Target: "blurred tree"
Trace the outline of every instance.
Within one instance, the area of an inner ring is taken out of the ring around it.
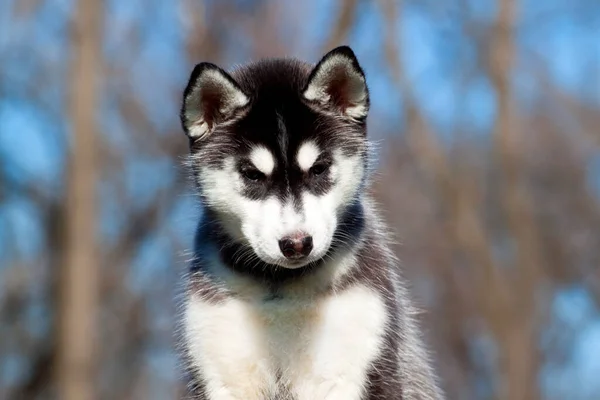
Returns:
[[[98,345],[96,326],[98,303],[98,290],[99,262],[96,244],[96,186],[98,171],[96,159],[96,114],[98,93],[96,89],[101,69],[101,33],[103,9],[100,2],[93,0],[80,0],[75,5],[76,9],[72,25],[71,88],[69,117],[72,125],[72,144],[67,174],[66,210],[63,214],[66,229],[65,260],[60,269],[57,285],[57,293],[60,297],[57,315],[58,321],[58,355],[57,359],[58,397],[67,400],[83,400],[95,398],[95,358]]]

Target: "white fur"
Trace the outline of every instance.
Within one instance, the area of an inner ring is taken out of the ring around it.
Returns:
[[[360,156],[347,157],[340,151],[333,153],[333,162],[330,168],[331,177],[334,183],[332,189],[324,196],[315,196],[309,193],[302,194],[302,211],[297,211],[290,201],[284,202],[274,196],[265,200],[251,200],[242,195],[244,184],[236,168],[233,158],[226,159],[221,169],[203,169],[201,175],[206,202],[221,214],[221,218],[225,223],[230,235],[237,240],[248,244],[259,258],[268,263],[280,265],[289,268],[298,268],[308,263],[322,258],[330,247],[338,221],[338,211],[352,199],[359,188],[364,172]],[[303,263],[291,263],[282,255],[278,243],[281,238],[299,231],[304,232],[313,237],[313,249]]]
[[[316,144],[312,141],[308,141],[301,146],[298,151],[297,156],[297,160],[298,164],[303,171],[308,171],[312,166],[317,159],[321,152]]]
[[[309,100],[313,101],[317,101],[324,104],[330,101],[330,96],[326,90],[326,86],[320,86],[312,84],[308,86],[308,87],[304,93],[304,97]]]
[[[190,125],[189,129],[189,133],[192,138],[199,138],[203,137],[208,134],[209,130],[209,126],[204,120],[200,120]]]
[[[186,337],[191,358],[202,373],[207,385],[208,398],[212,400],[242,400],[264,399],[277,394],[276,370],[282,374],[281,381],[296,400],[360,400],[369,365],[379,354],[387,320],[385,305],[380,295],[364,286],[354,286],[335,296],[322,297],[303,302],[296,301],[256,302],[232,298],[218,304],[212,304],[192,294],[185,316]]]
[[[368,112],[368,107],[364,104],[358,104],[358,105],[346,108],[345,113],[349,116],[353,118],[362,118],[366,116]]]
[[[260,171],[266,175],[270,175],[272,173],[275,166],[275,161],[273,156],[271,152],[266,148],[262,146],[258,146],[252,150],[250,155],[250,159],[254,166]]]
[[[263,344],[261,328],[264,324],[242,301],[232,299],[224,304],[212,304],[192,295],[187,307],[185,317],[185,332],[189,353],[193,363],[202,373],[210,399],[219,400],[261,400],[265,398],[265,394],[272,391],[276,383],[272,367],[269,362],[267,348]]]

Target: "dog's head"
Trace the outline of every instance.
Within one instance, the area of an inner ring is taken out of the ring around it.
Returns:
[[[369,106],[369,96],[364,73],[350,47],[339,47],[326,54],[315,67],[296,60],[268,60],[244,66],[230,74],[213,64],[201,63],[196,66],[185,89],[181,117],[183,127],[190,140],[191,154],[190,161],[203,205],[213,213],[230,239],[243,245],[263,262],[293,269],[323,258],[335,242],[351,240],[340,228],[342,216],[355,206],[364,180],[367,160],[366,119]]]

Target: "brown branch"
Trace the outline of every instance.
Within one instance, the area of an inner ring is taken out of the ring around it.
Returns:
[[[355,24],[357,13],[357,9],[359,2],[358,0],[340,0],[340,9],[336,23],[327,41],[323,44],[322,51],[324,53],[339,45],[343,44],[352,28]]]
[[[498,111],[494,132],[496,157],[500,166],[503,210],[517,246],[517,259],[516,272],[520,277],[515,278],[513,288],[516,292],[514,299],[514,309],[508,312],[513,315],[509,323],[502,328],[499,340],[504,341],[504,350],[501,357],[501,367],[506,391],[503,397],[517,400],[534,399],[539,398],[537,379],[536,334],[534,317],[536,313],[535,302],[534,282],[539,281],[542,264],[537,225],[530,196],[526,189],[524,157],[521,153],[522,146],[512,109],[511,80],[515,54],[513,33],[516,17],[517,0],[501,0],[499,4],[499,12],[494,25],[491,39],[489,67],[491,79],[497,93]]]
[[[35,352],[35,357],[33,357],[33,363],[30,368],[31,374],[25,382],[11,392],[10,398],[16,400],[28,400],[40,395],[45,389],[48,389],[48,384],[52,377],[52,367],[55,362],[55,355],[53,346]]]

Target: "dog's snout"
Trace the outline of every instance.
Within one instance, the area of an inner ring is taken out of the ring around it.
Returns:
[[[303,233],[287,236],[279,240],[279,246],[282,253],[286,258],[291,259],[300,259],[305,257],[309,255],[312,250],[313,246],[313,242],[312,237]]]

